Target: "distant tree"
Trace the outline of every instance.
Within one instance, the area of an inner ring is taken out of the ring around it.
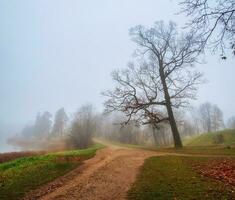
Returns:
[[[169,128],[168,124],[162,123],[160,124],[159,124],[157,128],[156,128],[152,126],[151,127],[152,130],[151,131],[153,135],[155,145],[160,146],[166,146],[172,144],[172,135]]]
[[[195,131],[194,132],[195,134],[199,134],[200,133],[202,128],[201,126],[201,122],[200,115],[199,111],[197,107],[191,107],[189,111],[192,125],[193,126]]]
[[[39,112],[36,117],[35,122],[33,125],[27,125],[22,129],[21,134],[24,137],[36,137],[48,135],[51,129],[51,125],[52,123],[51,119],[52,115],[48,112],[46,111],[41,115]]]
[[[132,123],[128,123],[127,125],[123,126],[121,126],[118,132],[119,132],[119,139],[118,137],[119,142],[123,143],[132,144],[138,144],[138,136],[140,131],[139,128]]]
[[[31,125],[26,125],[22,130],[20,135],[11,137],[8,141],[11,145],[19,147],[22,150],[36,150],[43,149],[47,146],[48,138],[49,134],[51,130],[51,122],[52,124],[51,118],[51,114],[47,111],[42,114],[38,113],[35,120],[35,123]]]
[[[52,134],[55,135],[57,135],[62,136],[64,132],[66,126],[67,120],[68,122],[68,117],[64,109],[65,108],[61,108],[56,112],[55,116],[54,123],[52,130]]]
[[[212,121],[212,127],[213,131],[217,131],[224,127],[223,113],[222,111],[217,105],[213,105]]]
[[[39,136],[43,136],[48,135],[51,129],[52,122],[51,119],[52,115],[47,111],[45,111],[41,116],[40,113],[38,113],[34,127],[34,134],[36,137]]]
[[[216,131],[223,127],[224,122],[223,121],[223,114],[221,110],[215,105],[210,104],[212,103],[206,102],[208,103],[201,104],[199,108],[199,111],[203,126],[204,130],[205,131],[209,132],[213,131]]]
[[[108,99],[105,103],[106,111],[120,111],[125,113],[128,118],[125,122],[126,125],[131,119],[142,124],[152,124],[156,129],[159,123],[169,122],[173,135],[175,147],[182,147],[182,143],[180,137],[173,112],[173,108],[178,108],[187,104],[188,100],[194,98],[196,90],[196,85],[200,83],[201,74],[192,70],[193,63],[197,60],[198,50],[193,33],[183,34],[181,35],[177,32],[175,23],[170,22],[168,26],[166,26],[161,22],[156,22],[152,28],[146,28],[142,26],[137,26],[131,29],[130,34],[133,40],[138,46],[137,54],[140,61],[136,64],[131,64],[127,70],[113,72],[113,79],[117,84],[116,89],[105,92],[104,95],[108,97]]]
[[[235,116],[233,116],[229,118],[227,123],[227,127],[233,129],[235,129]]]
[[[93,112],[93,108],[92,105],[84,105],[86,106],[82,106],[76,114],[72,124],[71,130],[71,134],[69,140],[70,145],[74,146],[72,147],[85,148],[92,144],[92,137],[94,134],[96,130],[96,119]]]
[[[209,132],[213,131],[212,130],[212,118],[211,120],[212,114],[212,106],[208,101],[207,103],[201,104],[199,108],[199,111],[203,126],[204,130],[204,131]]]
[[[187,136],[191,136],[194,135],[196,130],[195,131],[195,127],[192,122],[188,120],[184,120],[181,126],[181,135],[185,137]]]
[[[201,39],[200,41],[201,45],[201,50],[203,50],[206,46],[213,49],[213,50],[217,49],[221,50],[222,55],[222,59],[226,59],[226,56],[224,54],[224,49],[228,47],[228,48],[232,49],[233,54],[235,54],[235,4],[234,0],[220,0],[216,1],[212,0],[183,0],[181,3],[182,7],[182,11],[186,13],[191,19],[188,23],[187,26],[191,28],[195,31],[197,31]]]
[[[27,125],[22,129],[21,134],[22,136],[26,138],[32,137],[34,134],[34,125]]]

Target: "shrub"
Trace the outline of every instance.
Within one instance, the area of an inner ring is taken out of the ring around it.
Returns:
[[[220,144],[224,143],[224,136],[221,134],[216,134],[213,138],[213,143],[216,144]]]

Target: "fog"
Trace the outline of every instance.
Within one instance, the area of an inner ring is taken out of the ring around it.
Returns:
[[[22,128],[27,124],[33,124],[38,112],[48,111],[53,114],[60,108],[64,106],[68,116],[72,118],[73,114],[83,105],[89,102],[95,107],[97,113],[102,113],[104,98],[101,94],[102,91],[111,88],[113,84],[110,74],[115,68],[123,68],[132,57],[135,47],[129,36],[129,28],[139,24],[150,26],[156,21],[162,20],[167,22],[172,19],[182,28],[186,21],[186,17],[182,15],[177,15],[180,9],[176,0],[111,0],[90,1],[74,0],[67,1],[63,0],[42,0],[38,1],[24,0],[1,0],[0,5],[0,86],[1,97],[0,104],[0,152],[18,150],[6,144],[6,139],[20,133]],[[196,101],[192,101],[192,105],[196,106],[208,101],[216,105],[223,111],[225,120],[235,114],[234,77],[235,72],[234,57],[230,57],[226,60],[221,60],[219,55],[207,52],[204,58],[206,64],[196,64],[203,73],[208,82],[200,86]]]

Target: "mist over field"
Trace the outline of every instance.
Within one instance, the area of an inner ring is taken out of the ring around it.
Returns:
[[[7,140],[9,137],[13,137],[15,134],[16,133],[20,130],[21,130],[23,126],[17,125],[13,125],[5,124],[1,123],[0,126],[1,124],[0,133],[0,142],[1,140],[0,151],[1,153],[5,152],[16,151],[18,150],[18,148],[8,144]]]
[[[55,200],[65,199],[94,200],[128,200],[183,199],[207,200],[235,199],[235,92],[234,88],[235,60],[235,0],[64,0],[0,0],[0,200],[38,200],[42,199]]]
[[[0,25],[1,29],[0,38],[0,50],[1,54],[0,65],[0,88],[1,94],[0,111],[1,138],[0,152],[17,150],[11,145],[7,144],[7,140],[15,135],[20,135],[24,126],[34,123],[37,114],[47,111],[52,114],[51,121],[59,108],[64,107],[71,122],[74,114],[83,104],[92,103],[97,113],[103,113],[105,97],[101,95],[102,91],[113,88],[114,83],[110,74],[117,68],[124,69],[128,62],[135,59],[134,54],[136,47],[129,35],[130,28],[140,24],[149,27],[156,21],[164,20],[166,22],[174,20],[180,30],[188,19],[183,15],[177,14],[180,8],[177,1],[164,0],[158,1],[151,0],[143,1],[116,1],[103,0],[98,2],[88,1],[45,1],[30,1],[26,0],[20,1],[0,1]],[[225,60],[221,60],[219,53],[207,52],[202,57],[204,64],[195,64],[198,70],[202,72],[207,82],[199,86],[196,100],[191,101],[190,105],[198,106],[206,101],[215,104],[222,110],[225,124],[230,117],[234,115],[235,109],[233,105],[235,101],[235,95],[233,85],[235,69],[233,64],[235,58],[231,56]]]

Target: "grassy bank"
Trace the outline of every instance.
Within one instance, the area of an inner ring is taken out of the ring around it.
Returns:
[[[213,200],[218,199],[235,199],[230,189],[221,182],[217,181],[204,177],[197,173],[191,168],[193,163],[204,162],[209,162],[211,158],[198,158],[188,157],[166,156],[161,157],[152,157],[147,160],[142,168],[137,180],[133,186],[130,190],[128,194],[128,199],[135,200],[139,200],[146,199],[144,200],[163,199],[161,200],[170,199],[179,199],[183,200],[194,199],[209,199]]]
[[[145,146],[128,144],[114,143],[112,144],[129,148],[133,148],[149,150],[160,152],[169,153],[191,154],[193,155],[197,154],[204,155],[214,155],[231,156],[235,156],[235,149],[234,147],[230,147],[218,145],[204,146],[185,146],[181,149],[177,149],[172,147],[170,148],[163,148],[152,146]]]
[[[40,151],[22,151],[20,152],[12,152],[4,153],[0,153],[0,164],[5,162],[9,162],[9,161],[17,159],[23,157],[27,157],[39,155],[46,154],[46,152]]]
[[[29,157],[21,158],[8,162],[0,164],[0,200],[16,200],[21,198],[27,192],[33,189],[35,189],[39,186],[49,182],[73,169],[79,165],[80,165],[83,160],[88,159],[94,156],[96,151],[104,146],[97,144],[90,148],[82,150],[62,151],[64,152],[50,153],[45,155],[33,156]]]
[[[185,141],[184,144],[187,146],[212,146],[216,145],[221,146],[235,146],[235,130],[229,129],[225,130],[216,132],[206,133],[196,136]],[[216,140],[218,137],[218,136],[222,137],[222,138],[219,144],[218,142],[217,144]]]
[[[175,153],[185,154],[189,154],[196,155],[194,154],[201,155],[212,155],[231,156],[235,156],[235,148],[231,148],[219,146],[215,145],[216,146],[185,146],[181,149],[169,148],[152,148],[152,150],[155,150],[160,152]]]
[[[235,156],[235,130],[222,130],[224,131],[220,131],[211,133],[205,133],[198,136],[195,136],[191,138],[184,141],[184,147],[181,149],[176,149],[172,147],[167,147],[163,148],[154,146],[146,146],[127,144],[123,144],[116,142],[111,142],[116,145],[131,148],[138,148],[156,151],[161,152],[175,153],[188,154],[192,154],[213,155],[222,155]],[[216,144],[215,142],[218,137],[218,136],[222,137],[221,143],[220,144]]]

